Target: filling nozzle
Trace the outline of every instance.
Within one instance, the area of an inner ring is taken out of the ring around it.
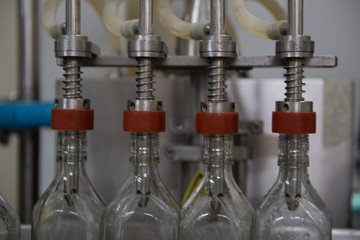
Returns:
[[[146,207],[149,199],[150,191],[150,171],[151,171],[149,163],[144,163],[151,161],[148,159],[146,160],[141,160],[142,164],[138,166],[136,180],[136,193],[140,195],[140,200],[138,204],[139,207]]]
[[[209,196],[211,199],[211,208],[216,211],[221,208],[221,203],[219,199],[224,196],[224,163],[219,163],[223,160],[225,150],[223,144],[226,134],[234,134],[238,132],[238,113],[234,112],[235,104],[227,101],[226,92],[226,60],[236,57],[236,43],[232,41],[232,37],[226,34],[225,25],[225,0],[211,0],[211,27],[209,34],[205,35],[203,39],[200,43],[200,57],[209,59],[208,76],[208,97],[206,103],[201,103],[201,112],[197,113],[196,118],[196,128],[198,133],[202,134],[206,134],[210,142],[210,145],[205,144],[205,150],[212,156],[207,160],[210,167],[209,172],[211,176],[209,180]]]
[[[297,155],[300,151],[301,145],[300,139],[302,134],[315,133],[316,127],[316,115],[313,111],[313,103],[305,100],[302,94],[306,91],[303,91],[303,64],[306,58],[312,58],[314,51],[314,43],[309,36],[303,35],[303,0],[288,0],[288,35],[281,36],[281,40],[276,43],[276,54],[278,58],[284,60],[286,72],[285,76],[286,90],[284,101],[280,101],[276,102],[276,110],[273,114],[273,132],[283,134],[286,141],[286,153],[285,155],[287,167],[285,193],[289,210],[296,211],[298,204],[298,200],[301,196],[301,182],[302,172],[300,167],[301,163],[301,156]]]
[[[79,193],[80,162],[79,162],[81,147],[79,143],[83,137],[82,132],[93,129],[94,112],[90,107],[90,100],[82,98],[81,80],[80,58],[91,57],[97,53],[97,47],[88,41],[86,37],[80,35],[80,25],[81,0],[66,0],[66,32],[58,38],[55,43],[55,56],[60,59],[65,71],[64,76],[63,98],[55,99],[55,107],[51,113],[51,128],[55,130],[64,131],[67,139],[64,144],[67,149],[65,151],[69,158],[69,162],[66,168],[68,179],[65,179],[64,194],[68,204],[73,205],[72,195]]]
[[[138,34],[134,36],[128,44],[128,57],[134,58],[138,61],[137,82],[137,94],[136,99],[128,101],[128,109],[124,113],[124,130],[127,131],[141,134],[161,132],[165,130],[165,114],[161,101],[156,101],[154,94],[155,89],[154,86],[153,61],[156,59],[161,59],[166,56],[167,48],[165,44],[159,36],[153,35],[153,0],[140,0],[139,16],[140,14]],[[144,159],[138,168],[136,187],[136,193],[141,195],[139,203],[139,207],[146,207],[149,199],[150,191],[150,181],[149,177],[151,169],[149,162],[151,159]],[[149,156],[142,156],[145,158],[149,158]],[[150,141],[150,139],[145,139],[145,141]]]

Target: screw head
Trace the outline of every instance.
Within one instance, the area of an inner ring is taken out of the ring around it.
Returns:
[[[201,111],[203,112],[207,112],[208,110],[208,105],[203,103],[201,106]]]

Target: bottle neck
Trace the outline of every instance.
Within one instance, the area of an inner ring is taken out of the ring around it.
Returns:
[[[205,171],[212,168],[231,168],[233,164],[232,154],[233,146],[233,135],[204,135],[204,156],[203,160],[205,167]]]
[[[232,184],[234,181],[228,182],[227,180],[233,180],[232,172],[233,158],[232,160],[233,135],[204,135],[204,157],[203,157],[205,168],[205,179],[207,180],[209,187],[209,196],[214,198],[211,203],[214,210],[218,210],[220,207],[220,203],[219,198],[223,197],[225,193],[226,188],[226,184]]]
[[[279,181],[285,183],[285,197],[287,198],[287,202],[289,210],[296,210],[298,206],[298,199],[301,198],[302,184],[303,181],[308,181],[307,169],[309,165],[309,156],[308,158],[309,143],[308,134],[280,134],[279,139],[279,155],[278,164],[280,168],[279,175]]]
[[[280,175],[284,177],[286,172],[291,169],[298,169],[306,172],[309,165],[309,159],[308,155],[309,147],[309,140],[307,134],[280,134],[278,144],[278,163],[280,170]]]
[[[136,193],[141,196],[139,203],[139,207],[146,207],[149,198],[150,192],[150,186],[153,181],[160,181],[157,168],[159,161],[159,133],[139,133],[135,132],[131,134],[130,161],[136,182]]]
[[[86,135],[86,131],[58,131],[57,136],[57,162],[61,164],[73,164],[82,162],[86,162],[87,158],[86,151],[87,142]]]

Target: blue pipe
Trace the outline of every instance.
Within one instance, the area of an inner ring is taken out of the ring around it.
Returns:
[[[0,128],[7,129],[37,128],[42,127],[51,127],[51,109],[55,107],[53,102],[0,102]]]

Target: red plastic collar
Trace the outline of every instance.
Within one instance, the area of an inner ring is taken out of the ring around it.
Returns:
[[[164,132],[165,130],[166,120],[166,115],[165,111],[133,111],[128,110],[124,111],[124,118],[123,125],[124,131],[131,132]]]
[[[76,131],[85,130],[91,130],[93,129],[94,121],[94,110],[92,109],[52,109],[51,112],[51,128],[55,130],[67,130],[71,131],[72,130]]]
[[[239,123],[239,115],[237,112],[219,113],[211,113],[200,112],[196,113],[196,129],[197,133],[204,134],[234,134],[238,133]]]
[[[274,133],[295,134],[307,134],[316,132],[316,113],[314,112],[297,113],[289,112],[273,112],[272,118],[272,129]]]

